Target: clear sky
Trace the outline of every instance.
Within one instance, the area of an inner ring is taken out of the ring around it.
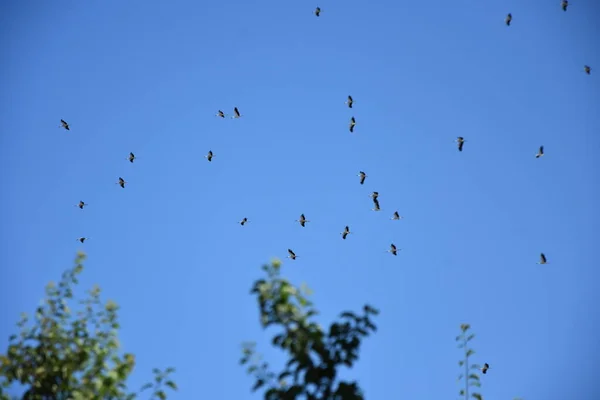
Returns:
[[[283,360],[270,345],[271,333],[260,330],[257,303],[248,290],[261,275],[260,266],[275,256],[285,260],[282,273],[296,284],[309,284],[323,325],[343,310],[359,310],[366,302],[380,309],[377,333],[365,341],[358,365],[344,376],[358,379],[368,399],[437,399],[457,397],[460,352],[454,341],[462,322],[472,323],[477,362],[492,365],[481,390],[486,400],[599,398],[595,364],[600,356],[599,267],[593,256],[599,238],[600,116],[600,5],[594,0],[573,1],[566,13],[558,1],[339,1],[335,2],[126,0],[5,1],[0,5],[1,80],[0,101],[1,247],[0,298],[2,309],[0,344],[4,348],[21,311],[33,312],[48,281],[57,280],[81,248],[89,255],[80,287],[98,285],[121,306],[122,348],[137,355],[138,364],[131,385],[141,385],[154,367],[176,366],[179,390],[171,399],[259,399],[249,391],[253,381],[238,363],[241,341],[255,340],[268,361]],[[236,105],[243,116],[237,119],[215,117],[219,108],[230,115]],[[371,191],[378,191],[382,212],[372,212]],[[294,221],[303,213],[311,221],[304,229]],[[402,249],[396,258],[386,251],[392,242]],[[453,142],[459,135],[467,139],[462,153]],[[344,242],[339,234],[347,224],[353,232]],[[358,121],[353,135],[347,128],[352,115]],[[548,256],[549,265],[537,265],[541,251]],[[356,175],[362,170],[369,174],[363,187]],[[295,262],[285,258],[289,247],[299,256]],[[70,123],[70,132],[58,127],[61,117]],[[343,104],[349,94],[355,99],[353,110]],[[124,190],[115,184],[119,176],[129,182]],[[131,150],[138,158],[133,165],[125,159]],[[535,159],[539,145],[545,145],[545,156]],[[514,16],[510,28],[503,22],[508,12]],[[83,210],[74,207],[81,199],[90,205]],[[83,245],[75,241],[80,235],[91,238]],[[211,149],[215,154],[211,163],[203,157]],[[396,209],[404,220],[389,220]],[[251,220],[245,227],[237,224],[244,216]]]

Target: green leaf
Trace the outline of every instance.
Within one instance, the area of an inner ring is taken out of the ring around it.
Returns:
[[[178,390],[178,388],[176,384],[175,383],[175,382],[169,380],[165,382],[165,385],[174,390]]]
[[[160,399],[163,400],[165,400],[167,397],[166,393],[164,391],[160,390],[161,391],[157,391],[155,395]]]

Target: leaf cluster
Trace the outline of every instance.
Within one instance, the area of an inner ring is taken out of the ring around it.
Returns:
[[[275,326],[280,328],[280,332],[272,340],[273,345],[286,352],[288,361],[282,372],[275,373],[270,370],[268,364],[257,359],[253,344],[245,344],[240,364],[248,364],[248,373],[253,374],[256,379],[253,391],[266,386],[264,400],[291,400],[301,397],[310,400],[363,400],[363,395],[356,382],[338,381],[337,377],[340,367],[352,367],[358,358],[361,340],[377,329],[370,317],[378,314],[377,310],[366,304],[360,316],[350,312],[342,313],[339,321],[332,323],[327,332],[311,319],[318,313],[309,299],[310,289],[305,287],[297,288],[280,276],[281,261],[275,260],[272,264],[263,266],[268,278],[256,281],[250,293],[256,295],[259,306],[261,323],[264,328]]]
[[[469,343],[474,339],[475,334],[470,333],[470,324],[461,324],[460,327],[461,333],[454,339],[459,343],[458,347],[464,350],[464,359],[459,361],[459,367],[464,368],[464,372],[458,375],[458,382],[464,378],[465,388],[460,390],[459,395],[467,400],[469,397],[469,388],[474,387],[481,388],[481,383],[479,375],[477,371],[481,368],[479,365],[470,363],[470,357],[474,355],[475,351],[469,347]],[[482,397],[480,393],[475,392],[471,393],[471,397],[477,400],[482,400]]]

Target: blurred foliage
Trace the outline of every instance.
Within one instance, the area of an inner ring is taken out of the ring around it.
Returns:
[[[461,324],[460,327],[461,333],[456,337],[456,341],[459,342],[458,347],[464,350],[464,359],[459,361],[459,367],[464,368],[464,372],[459,375],[458,380],[464,380],[465,388],[460,390],[460,396],[465,398],[465,400],[469,399],[469,388],[472,387],[481,388],[481,383],[480,378],[477,372],[481,367],[476,364],[470,364],[470,357],[474,355],[475,351],[469,347],[469,342],[476,336],[470,332],[470,324]],[[483,399],[480,393],[475,392],[470,394],[474,399],[479,400]]]
[[[127,392],[126,381],[136,365],[134,354],[119,354],[117,304],[109,300],[103,304],[100,300],[100,288],[96,286],[88,292],[87,298],[79,302],[80,310],[73,312],[68,304],[73,298],[73,288],[78,282],[77,277],[83,270],[84,254],[78,253],[74,268],[64,272],[61,281],[56,285],[50,281],[46,288],[46,297],[36,311],[34,323],[28,325],[29,317],[24,313],[17,325],[21,332],[10,337],[7,353],[0,355],[0,399],[9,399],[7,390],[19,383],[25,390],[21,400],[43,400],[136,399],[141,392],[150,389],[151,399],[166,399],[166,387],[176,391],[177,386],[168,376],[175,371],[171,367],[163,371],[154,368],[154,381],[146,384],[137,393]]]
[[[248,365],[247,370],[256,380],[252,391],[264,388],[264,400],[292,400],[298,398],[310,400],[360,400],[364,398],[357,382],[337,381],[338,370],[343,366],[352,367],[358,358],[361,340],[377,329],[369,317],[379,314],[377,310],[365,304],[362,316],[349,312],[342,313],[339,321],[331,324],[327,332],[310,319],[317,313],[309,300],[310,290],[305,286],[298,288],[294,286],[280,276],[281,262],[277,259],[270,265],[264,265],[262,269],[266,272],[267,278],[256,281],[250,293],[257,296],[260,313],[260,320],[263,327],[274,326],[281,328],[279,333],[272,338],[272,344],[287,353],[288,361],[283,370],[277,373],[272,372],[267,362],[262,362],[254,349],[254,344],[244,344],[243,355],[240,361],[242,365]]]

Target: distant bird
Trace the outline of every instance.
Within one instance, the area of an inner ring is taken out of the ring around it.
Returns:
[[[567,0],[563,0],[561,4],[562,9],[563,11],[567,11],[568,3],[568,1]]]
[[[218,110],[218,113],[215,115],[222,118],[225,118],[225,114],[222,110]]]
[[[244,226],[248,221],[249,220],[245,217],[238,223],[242,226]]]
[[[358,175],[356,175],[360,177],[360,184],[363,185],[367,176],[366,172],[360,171]]]
[[[462,152],[464,143],[465,141],[463,137],[458,137],[456,140],[456,141],[458,145],[458,150]]]
[[[372,197],[374,201],[377,200],[377,199],[379,195],[380,194],[376,191],[374,191],[374,193],[373,191],[371,195],[370,193],[370,197]]]
[[[584,68],[585,73],[589,75],[591,74],[591,67],[587,65],[585,65]]]
[[[396,246],[393,243],[390,245],[390,249],[386,251],[391,253],[395,256],[397,256],[397,251],[398,251]]]
[[[512,19],[512,15],[513,14],[509,13],[508,14],[506,17],[505,22],[507,26],[510,26]]]
[[[213,152],[211,151],[209,151],[207,155],[203,156],[206,158],[207,158],[208,161],[211,162],[213,157]]]
[[[82,209],[86,206],[88,205],[88,204],[82,201],[81,201],[75,206],[78,207],[81,209]]]
[[[398,211],[395,211],[391,219],[394,220],[399,220],[403,218],[403,217],[399,215]]]
[[[320,15],[321,10],[320,7],[317,7],[315,11],[315,14],[318,18]]]
[[[61,119],[60,121],[61,123],[60,127],[61,127],[67,130],[70,130],[70,126],[69,125],[65,120]]]
[[[353,233],[350,230],[349,226],[345,226],[345,228],[343,232],[341,233],[342,237],[342,239],[344,239],[345,240],[348,235],[348,234]]]
[[[542,264],[540,265],[547,264],[547,260],[545,255],[546,254],[542,253],[540,255],[540,261],[536,264]]]
[[[131,163],[133,163],[136,158],[137,157],[133,154],[135,153],[130,152],[128,158],[127,156],[127,160]]]
[[[353,108],[353,100],[352,96],[349,95],[346,102],[344,103],[347,104],[349,108]]]
[[[90,238],[85,237],[81,237],[77,239],[76,240],[83,244],[85,241],[89,239]]]
[[[535,157],[538,158],[542,157],[544,154],[544,146],[540,146],[540,147],[538,151],[538,152]]]
[[[483,367],[481,368],[480,369],[483,374],[486,374],[488,370],[490,367],[488,363],[484,363]]]
[[[302,227],[305,227],[305,224],[310,221],[306,219],[304,214],[301,214],[300,218],[295,222],[299,222]]]
[[[374,197],[373,202],[375,207],[371,210],[376,211],[381,211],[379,202],[376,197],[375,199]]]
[[[235,119],[237,118],[240,118],[241,116],[241,115],[237,107],[234,107],[234,115],[231,117]]]
[[[289,255],[285,257],[287,258],[291,258],[289,259],[295,260],[297,257],[295,253],[290,249],[288,249],[288,253]]]
[[[354,132],[354,128],[356,124],[356,121],[354,115],[351,119],[349,126],[349,129],[352,134]]]
[[[118,182],[115,184],[117,184],[123,188],[125,188],[125,184],[127,183],[123,178],[119,177]]]

